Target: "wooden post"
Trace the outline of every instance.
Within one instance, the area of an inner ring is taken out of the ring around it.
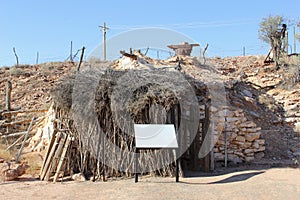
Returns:
[[[71,40],[70,49],[70,62],[73,62],[73,57],[72,52],[73,44]]]
[[[60,157],[58,165],[56,171],[55,175],[53,179],[53,182],[56,182],[58,178],[59,174],[60,171],[63,164],[63,162],[65,158],[65,156],[67,152],[69,145],[71,141],[71,136],[69,135],[67,135],[67,138],[63,148],[62,153]]]
[[[82,50],[79,63],[78,62],[77,71],[81,70],[80,69],[80,67],[82,63],[84,53],[85,49],[84,45],[82,48]]]
[[[138,181],[138,160],[139,156],[137,155],[139,155],[139,151],[138,148],[135,148],[135,166],[134,164],[135,171],[134,169],[135,177],[135,183],[139,182]]]
[[[207,43],[203,51],[203,62],[204,66],[206,62],[205,54],[208,48],[209,44]]]
[[[210,117],[209,113],[209,109],[208,105],[205,104],[205,118],[204,122],[202,126],[202,140],[206,137],[208,132],[209,126]],[[203,159],[203,169],[205,172],[209,172],[210,170],[210,154],[207,154]]]
[[[29,126],[27,132],[23,141],[20,149],[16,158],[15,164],[16,163],[18,163],[19,158],[24,147],[29,134],[33,125],[33,123],[35,119],[35,117],[33,117]]]
[[[36,66],[39,62],[39,52],[37,52],[36,62]]]
[[[7,111],[11,111],[11,96],[12,86],[11,81],[7,80],[6,89],[6,109]]]
[[[211,127],[212,131],[211,132],[211,143],[210,150],[211,148],[210,155],[210,171],[213,171],[214,169],[214,143],[215,131],[214,116],[212,115],[211,121],[212,119]]]
[[[57,164],[58,166],[59,159],[61,156],[65,142],[66,138],[66,134],[62,133],[61,137],[56,150],[55,149],[55,153],[50,166],[49,167],[47,174],[46,172],[45,180],[48,181],[49,181],[50,177],[51,176],[53,171],[57,169]]]
[[[59,132],[55,135],[53,134],[49,145],[45,156],[44,159],[41,169],[40,174],[40,180],[44,180],[45,177],[48,171],[49,167],[50,166],[53,159],[53,156],[55,152],[57,146],[58,146],[60,138],[61,138],[61,132]]]
[[[16,58],[16,62],[17,62],[16,64],[18,67],[19,63],[18,56],[17,55],[15,47],[13,47],[13,51]]]

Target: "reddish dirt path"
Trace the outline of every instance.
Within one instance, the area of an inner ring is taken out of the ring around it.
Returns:
[[[68,199],[136,199],[229,199],[300,199],[300,169],[282,168],[274,168],[265,170],[251,170],[240,172],[236,172],[218,176],[190,178],[181,178],[180,183],[176,183],[174,178],[164,178],[142,177],[139,183],[134,183],[133,179],[122,180],[118,181],[98,182],[75,182],[53,183],[34,181],[25,181],[0,183],[0,199]]]

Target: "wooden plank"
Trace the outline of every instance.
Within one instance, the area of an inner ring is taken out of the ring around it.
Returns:
[[[67,138],[63,148],[61,156],[57,167],[56,172],[54,176],[53,182],[56,182],[59,175],[59,173],[63,164],[65,157],[66,154],[70,143],[71,141],[71,136],[69,135],[67,135]]]
[[[8,123],[5,123],[0,126],[14,126],[12,125],[27,123],[31,121],[31,119],[26,119],[24,120],[16,121]]]
[[[202,144],[203,146],[203,142],[204,138],[208,135],[207,134],[209,128],[210,120],[209,109],[208,105],[205,105],[205,121],[203,125],[202,126]],[[210,153],[204,157],[203,160],[203,171],[208,172],[210,172]]]
[[[31,131],[35,118],[36,117],[33,117],[29,126],[27,132],[23,141],[20,149],[16,158],[15,164],[16,163],[18,163],[19,158],[25,145],[27,139],[30,131]]]
[[[14,146],[25,137],[25,135],[21,135],[15,142],[8,147],[7,147],[6,151],[7,151]]]
[[[55,137],[53,135],[52,137],[56,138],[55,139],[54,144],[48,149],[50,150],[49,154],[46,158],[46,159],[43,160],[45,161],[44,168],[43,166],[40,174],[40,180],[44,180],[45,176],[52,161],[54,153],[55,153],[56,148],[59,143],[59,140],[61,136],[61,134],[62,133],[58,132]]]
[[[6,116],[15,114],[26,113],[42,112],[46,112],[49,110],[45,109],[40,109],[42,110],[24,110],[10,111],[5,111],[1,113],[2,116]]]
[[[10,134],[1,136],[1,138],[5,138],[17,136],[23,135],[27,134],[27,131],[23,131],[23,132],[12,133]]]
[[[40,172],[40,176],[42,173],[44,168],[49,155],[51,150],[56,138],[55,133],[53,133],[52,137],[48,140],[50,141],[46,151],[46,153],[43,160],[42,166]]]
[[[56,150],[50,166],[49,165],[49,169],[46,174],[45,179],[47,181],[49,181],[50,177],[51,176],[53,171],[57,168],[58,160],[60,158],[65,142],[66,138],[66,134],[62,133],[58,146]]]

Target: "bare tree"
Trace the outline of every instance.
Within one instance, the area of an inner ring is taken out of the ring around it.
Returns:
[[[275,16],[270,16],[266,18],[263,18],[260,24],[259,35],[259,39],[260,39],[264,42],[270,44],[273,54],[274,59],[276,63],[276,65],[278,65],[278,61],[281,54],[284,50],[283,39],[285,38],[286,24],[282,24],[284,20],[282,16],[277,15]]]

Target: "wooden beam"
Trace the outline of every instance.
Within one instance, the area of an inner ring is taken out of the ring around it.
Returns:
[[[6,151],[7,151],[14,146],[25,137],[25,135],[21,135],[15,142],[8,147],[7,147]]]
[[[59,162],[57,167],[56,172],[53,179],[53,182],[56,182],[58,178],[59,174],[60,171],[64,161],[66,153],[67,153],[68,148],[71,141],[71,136],[69,135],[67,135],[67,138],[63,148],[62,153],[60,157]]]
[[[6,106],[6,110],[9,111],[11,110],[11,97],[12,85],[11,81],[7,80],[6,89],[6,102],[5,100]]]
[[[1,138],[5,138],[17,136],[24,135],[28,132],[26,131],[22,132],[12,133],[7,135],[1,136]]]
[[[50,166],[49,167],[47,174],[46,172],[45,180],[48,181],[49,181],[50,177],[52,173],[57,167],[58,163],[58,159],[61,155],[65,142],[66,138],[66,134],[62,133],[60,140],[58,144],[58,146],[56,150]]]
[[[14,126],[12,125],[27,123],[31,121],[31,119],[26,119],[24,120],[16,121],[8,123],[5,123],[1,125],[0,126]]]
[[[49,110],[47,109],[43,109],[39,110],[24,110],[10,111],[5,111],[1,113],[2,116],[6,116],[11,115],[23,113],[29,113],[42,112],[46,112]]]
[[[35,118],[36,117],[33,117],[29,126],[27,132],[23,141],[20,149],[16,158],[15,164],[16,163],[18,163],[18,161],[24,147],[29,134],[29,132],[30,132],[34,122]]]
[[[54,154],[57,146],[59,142],[59,140],[61,136],[61,132],[59,132],[55,135],[53,135],[50,143],[47,150],[42,166],[40,174],[40,180],[44,180],[46,174],[48,170],[50,164],[51,164],[53,157]]]

